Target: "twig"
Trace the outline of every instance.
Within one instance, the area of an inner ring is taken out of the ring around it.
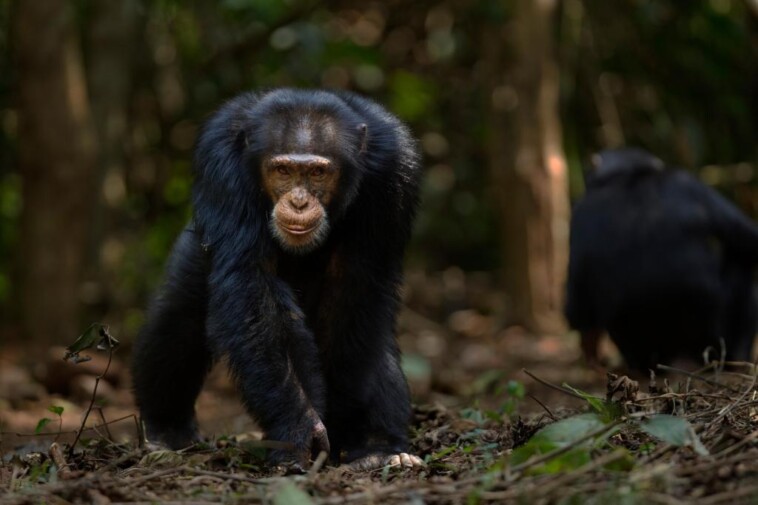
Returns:
[[[138,457],[140,453],[137,451],[130,451],[120,456],[116,459],[110,462],[106,465],[100,468],[95,470],[95,473],[100,474],[106,473],[117,468],[121,464],[130,459]]]
[[[522,371],[536,381],[546,386],[566,394],[582,400],[586,400],[582,396],[572,391],[556,385],[542,379],[536,376],[523,367]]]
[[[52,433],[48,432],[42,433],[25,433],[4,431],[0,431],[0,435],[13,435],[19,437],[41,437],[50,436],[54,434],[57,435],[77,434],[77,430],[71,430],[67,431],[62,431],[58,433]],[[136,414],[130,414],[107,422],[108,426],[120,422],[129,418],[134,418],[136,422]],[[85,428],[84,431],[94,431],[98,428],[104,427],[104,425],[95,425]]]
[[[122,481],[129,486],[135,486],[156,478],[159,478],[186,470],[189,467],[179,466],[154,472],[150,474],[137,478],[129,480]]]
[[[398,492],[403,492],[411,490],[420,495],[427,494],[435,488],[428,487],[418,488],[419,483],[414,481],[407,481],[396,484],[388,485],[359,492],[340,496],[328,497],[321,500],[320,503],[329,504],[334,504],[347,503],[359,501],[366,501],[370,503],[382,503],[381,498],[385,498]]]
[[[527,394],[527,396],[536,402],[545,410],[548,415],[553,421],[557,421],[557,419],[552,412],[547,406],[534,396],[530,394]]]
[[[104,427],[108,440],[112,442],[114,441],[113,437],[109,429],[108,424],[105,418],[102,407],[97,407],[97,410],[103,423],[102,426]]]
[[[108,353],[108,361],[104,370],[101,374],[95,377],[95,383],[89,405],[83,417],[82,422],[74,440],[69,449],[68,454],[69,458],[73,457],[75,448],[85,428],[87,420],[94,406],[96,399],[97,390],[101,379],[106,375],[112,362],[113,352],[114,347],[110,344],[110,340],[109,338]],[[101,331],[107,336],[110,337],[107,327],[103,327]]]
[[[66,479],[71,476],[71,472],[66,461],[64,457],[60,446],[57,442],[53,442],[50,446],[49,450],[49,454],[58,469],[58,474],[61,479]]]
[[[283,479],[295,481],[300,481],[305,480],[305,476],[281,476],[258,478],[252,478],[243,476],[236,474],[204,470],[187,466],[177,467],[182,471],[197,475],[216,477],[225,480],[232,480],[254,484],[263,484],[281,480]]]
[[[709,427],[717,425],[720,421],[736,407],[748,394],[754,390],[754,387],[758,378],[758,375],[754,375],[750,384],[744,391],[740,393],[739,397],[736,399],[729,405],[723,408],[721,413],[714,419],[708,423]]]
[[[734,465],[747,460],[756,460],[755,452],[747,451],[743,453],[735,455],[729,458],[720,458],[720,453],[713,456],[713,460],[707,462],[675,469],[673,470],[677,476],[686,476],[694,474],[715,474],[715,469],[728,465]]]
[[[713,380],[702,376],[682,369],[661,364],[657,364],[657,369],[675,372],[706,383],[710,385],[715,387],[719,387],[727,389],[735,393],[739,393],[740,391],[718,381]]]
[[[758,430],[755,430],[746,436],[738,442],[726,448],[714,456],[714,458],[720,458],[730,453],[731,453],[745,445],[758,439]]]
[[[709,496],[698,501],[698,505],[714,505],[720,503],[736,503],[736,498],[747,497],[755,497],[758,493],[758,485],[751,485],[746,487],[719,493]]]
[[[308,472],[307,477],[309,481],[314,481],[319,471],[326,461],[328,456],[327,451],[320,451],[316,459],[311,467]]]

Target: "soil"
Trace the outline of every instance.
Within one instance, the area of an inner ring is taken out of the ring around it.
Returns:
[[[399,338],[406,357],[404,365],[413,393],[412,452],[425,461],[424,467],[381,467],[367,472],[317,459],[306,474],[290,474],[291,469],[267,466],[262,434],[244,412],[222,363],[213,371],[196,406],[205,442],[181,451],[149,451],[140,447],[127,365],[128,345],[115,350],[111,365],[104,354],[78,366],[62,362],[63,348],[48,349],[45,355],[20,344],[0,346],[0,504],[51,503],[269,503],[282,504],[341,503],[657,503],[758,503],[758,389],[753,365],[715,363],[697,372],[669,370],[655,378],[608,374],[583,365],[576,337],[570,334],[534,336],[518,328],[499,328],[494,293],[485,285],[466,278],[463,288],[449,289],[442,277],[410,280],[406,296],[408,307],[400,317]],[[604,341],[602,353],[616,372],[621,361],[613,346]],[[88,424],[72,451],[71,445],[86,413]],[[98,384],[94,409],[89,407],[97,375],[108,372]]]

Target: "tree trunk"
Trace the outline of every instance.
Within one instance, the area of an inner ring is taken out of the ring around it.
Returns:
[[[126,51],[123,49],[139,47],[139,6],[137,0],[93,0],[91,4],[92,14],[86,43],[89,53],[87,69],[88,84],[92,114],[99,154],[94,177],[96,190],[91,207],[92,221],[87,258],[90,263],[85,274],[88,279],[95,281],[99,289],[87,295],[84,301],[91,304],[100,303],[110,279],[114,273],[112,262],[104,262],[101,253],[102,244],[109,238],[118,236],[114,224],[117,220],[126,196],[126,176],[130,144],[130,116],[129,111],[133,90],[137,50]]]
[[[568,186],[565,160],[562,149],[559,113],[559,81],[553,43],[553,23],[557,5],[555,0],[518,0],[511,25],[495,27],[485,39],[485,59],[488,63],[492,95],[489,153],[494,182],[498,192],[506,289],[510,297],[509,323],[523,325],[533,332],[557,332],[563,328],[562,310],[568,240]]]
[[[23,1],[16,2],[14,17],[14,46],[18,71],[19,157],[23,204],[21,216],[21,279],[20,292],[25,335],[39,343],[70,343],[79,333],[80,283],[85,253],[87,232],[91,216],[90,203],[92,199],[95,146],[81,55],[77,39],[73,8],[66,0],[48,0],[43,2]]]

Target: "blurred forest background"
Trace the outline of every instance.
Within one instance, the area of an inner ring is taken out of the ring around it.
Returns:
[[[360,2],[302,0],[144,1],[70,0],[0,1],[0,342],[69,343],[92,320],[107,322],[113,334],[129,343],[139,328],[147,300],[158,283],[171,243],[190,215],[191,155],[198,126],[221,102],[245,90],[278,86],[349,88],[378,100],[408,123],[422,143],[426,166],[422,209],[408,257],[407,323],[437,321],[465,333],[482,331],[479,325],[519,325],[533,332],[564,332],[560,318],[570,202],[582,193],[582,165],[598,149],[626,144],[648,148],[670,163],[693,169],[755,219],[758,213],[758,4],[752,0],[585,0],[469,0]],[[434,355],[433,339],[425,349]]]

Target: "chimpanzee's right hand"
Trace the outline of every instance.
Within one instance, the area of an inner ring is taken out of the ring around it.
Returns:
[[[274,440],[279,440],[292,443],[294,447],[290,450],[278,449],[270,452],[269,459],[272,464],[286,466],[289,473],[305,473],[309,466],[311,458],[315,458],[321,451],[330,452],[330,446],[326,428],[319,416],[314,409],[310,409],[297,425],[288,429],[282,427],[273,429],[269,437]]]

